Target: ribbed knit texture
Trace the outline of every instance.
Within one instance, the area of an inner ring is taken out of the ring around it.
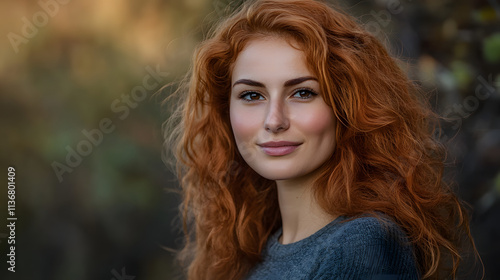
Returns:
[[[283,245],[278,242],[282,229],[271,235],[263,252],[263,262],[254,267],[247,277],[246,280],[281,279],[319,279],[380,280],[385,279],[390,280],[403,279],[407,280],[420,279],[411,245],[400,227],[388,219],[380,220],[374,217],[363,217],[348,221],[346,217],[341,216],[307,238],[294,243]]]

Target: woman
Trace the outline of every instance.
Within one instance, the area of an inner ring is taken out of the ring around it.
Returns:
[[[168,145],[173,146],[184,197],[183,214],[186,245],[180,256],[187,268],[188,279],[437,279],[456,275],[460,258],[461,238],[465,237],[473,247],[466,211],[449,186],[442,181],[443,149],[432,137],[433,114],[418,96],[418,92],[380,43],[349,16],[322,3],[310,0],[258,0],[244,6],[218,25],[211,36],[197,48],[188,88],[170,122]]]

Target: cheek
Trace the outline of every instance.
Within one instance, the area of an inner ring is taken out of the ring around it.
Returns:
[[[303,130],[307,134],[311,135],[324,136],[328,136],[329,141],[335,141],[335,134],[336,120],[334,115],[332,109],[325,104],[324,106],[317,107],[310,111],[306,114],[304,114],[296,120],[296,123],[300,123]],[[334,139],[330,139],[331,136]]]
[[[251,166],[254,159],[255,154],[254,145],[257,140],[257,136],[259,132],[260,125],[259,120],[259,114],[255,110],[251,110],[242,106],[236,106],[230,106],[230,120],[231,126],[237,147],[239,152],[245,161]]]
[[[235,105],[230,107],[230,118],[231,126],[236,142],[240,146],[243,142],[245,143],[250,142],[253,137],[255,137],[259,126],[258,124],[257,115],[254,111]]]

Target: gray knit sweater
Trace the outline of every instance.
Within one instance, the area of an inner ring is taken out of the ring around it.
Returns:
[[[265,279],[326,279],[373,280],[420,279],[411,245],[402,230],[394,223],[384,218],[385,223],[374,217],[363,217],[348,221],[346,217],[341,216],[307,238],[294,243],[283,245],[278,242],[282,229],[271,235],[263,252],[263,262],[254,267],[247,277],[246,280]]]

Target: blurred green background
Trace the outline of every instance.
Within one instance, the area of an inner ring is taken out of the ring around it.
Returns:
[[[213,0],[164,1],[158,0],[74,0],[0,1],[0,126],[3,135],[0,139],[2,179],[7,182],[9,165],[16,169],[16,273],[8,272],[7,183],[0,196],[0,279],[117,279],[173,279],[179,272],[173,261],[173,254],[162,247],[177,248],[181,242],[179,238],[177,212],[180,197],[166,190],[177,187],[177,181],[162,161],[162,124],[170,114],[161,101],[175,89],[175,84],[159,91],[162,86],[180,80],[189,69],[192,52],[216,20],[236,7],[241,1]],[[402,66],[429,94],[437,112],[444,116],[440,138],[450,149],[448,175],[456,181],[459,195],[473,206],[472,230],[485,265],[486,279],[496,279],[500,274],[500,118],[500,2],[495,0],[473,1],[441,1],[378,0],[374,1],[342,1],[341,5],[371,32],[384,41],[393,54],[402,59]]]

